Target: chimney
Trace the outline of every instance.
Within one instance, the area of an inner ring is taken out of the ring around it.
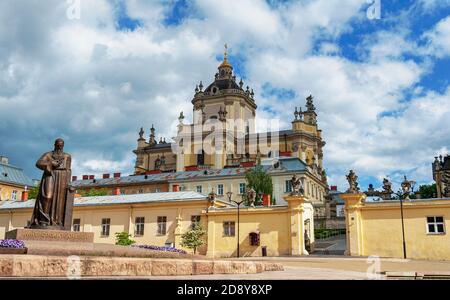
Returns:
[[[0,163],[5,164],[9,164],[9,161],[8,157],[2,156],[0,156]]]
[[[331,186],[330,189],[332,191],[337,191],[337,186]]]
[[[103,179],[107,179],[110,178],[110,174],[109,173],[107,174],[103,174]]]
[[[96,177],[94,175],[89,175],[89,180],[92,180]]]
[[[263,197],[263,206],[270,206],[271,204],[270,205],[271,201],[271,196],[267,194],[264,194]]]
[[[121,177],[121,173],[120,172],[118,173],[114,173],[113,177],[114,175],[114,178],[120,178]]]
[[[77,181],[77,176],[72,176],[72,182]]]
[[[82,180],[88,180],[89,178],[89,176],[87,175],[82,175]]]
[[[24,190],[26,191],[22,191],[22,201],[27,201],[28,199],[28,191]]]
[[[172,191],[175,192],[179,192],[179,185],[175,185],[175,183],[172,187]]]
[[[120,188],[114,188],[113,193],[113,195],[120,195]]]

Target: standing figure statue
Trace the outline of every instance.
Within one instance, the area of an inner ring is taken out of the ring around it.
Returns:
[[[40,159],[36,162],[36,167],[44,171],[40,184],[31,221],[30,228],[37,229],[49,229],[70,230],[72,220],[73,200],[74,189],[70,187],[71,173],[71,156],[63,152],[64,142],[62,139],[56,139],[54,146],[54,150],[43,154]]]
[[[410,199],[410,195],[415,184],[415,181],[409,181],[406,176],[405,174],[404,176],[404,180],[401,184],[401,187],[404,199]]]
[[[294,174],[291,180],[292,190],[291,195],[295,196],[304,195],[304,191],[303,184],[300,178],[297,178],[295,174]]]
[[[247,196],[248,202],[251,207],[255,207],[256,195],[255,189],[251,188],[247,191]]]
[[[356,173],[352,170],[351,169],[348,175],[346,175],[347,180],[349,184],[349,188],[347,191],[347,193],[359,193],[360,189],[359,190],[357,179],[358,181],[358,175],[357,177]]]

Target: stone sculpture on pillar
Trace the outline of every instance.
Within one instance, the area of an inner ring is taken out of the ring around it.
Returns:
[[[350,193],[355,194],[360,192],[360,188],[359,190],[357,179],[358,181],[358,177],[356,174],[353,170],[350,170],[348,175],[346,175],[347,180],[349,184],[349,188],[346,193]]]
[[[295,174],[294,174],[291,180],[292,189],[291,196],[300,196],[304,195],[304,191],[303,184],[300,178],[297,178]]]

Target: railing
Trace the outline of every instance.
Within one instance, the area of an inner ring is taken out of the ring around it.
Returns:
[[[346,234],[346,229],[315,229],[314,231],[314,235],[316,240],[326,239],[337,236],[344,235]]]

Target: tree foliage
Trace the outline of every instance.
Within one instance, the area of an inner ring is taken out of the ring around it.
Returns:
[[[28,191],[28,199],[36,199],[39,191],[39,186],[40,182],[37,186],[33,187],[31,187]]]
[[[272,205],[274,204],[273,193],[273,185],[271,176],[266,173],[261,165],[257,165],[254,170],[246,174],[247,189],[253,188],[255,191],[257,196],[255,205],[261,204],[262,200],[259,196],[259,194],[266,194],[271,196]],[[249,203],[245,194],[244,198],[247,206]]]
[[[419,187],[419,191],[421,198],[425,199],[438,197],[437,196],[437,192],[436,183],[429,185],[422,185]]]
[[[135,242],[135,241],[130,239],[131,235],[126,232],[117,232],[116,234],[115,232],[116,240],[116,245],[128,246],[134,244]]]
[[[206,233],[206,231],[202,229],[203,228],[199,225],[194,223],[194,226],[188,231],[181,236],[181,246],[185,247],[189,249],[193,249],[194,253],[195,254],[198,247],[199,247],[204,244],[205,244],[205,239],[204,241],[203,237]]]
[[[78,192],[82,197],[99,196],[104,196],[108,194],[108,192],[106,188],[92,188],[94,189],[80,190]]]

